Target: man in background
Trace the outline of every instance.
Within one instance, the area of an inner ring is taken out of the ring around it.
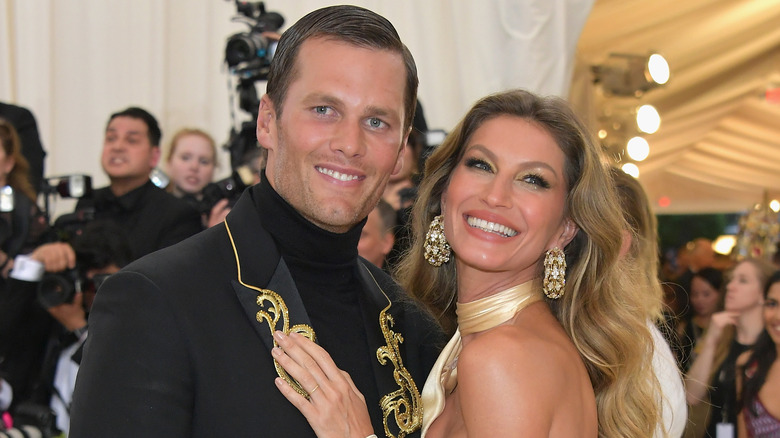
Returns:
[[[380,200],[376,207],[370,213],[361,233],[358,245],[358,251],[359,255],[380,268],[385,268],[386,257],[392,248],[395,242],[394,230],[397,220],[397,213],[393,207],[384,200]]]
[[[101,164],[110,181],[109,186],[95,190],[92,195],[79,199],[75,213],[59,219],[60,224],[67,221],[76,223],[66,225],[76,228],[92,220],[106,220],[114,223],[121,228],[130,244],[133,260],[178,242],[202,230],[200,216],[196,210],[188,204],[154,185],[149,178],[151,170],[155,168],[160,158],[160,142],[162,134],[156,119],[146,110],[136,107],[130,107],[111,115],[106,126]],[[44,264],[47,272],[56,272],[75,267],[76,257],[72,247],[66,242],[54,242],[35,249],[39,258]]]

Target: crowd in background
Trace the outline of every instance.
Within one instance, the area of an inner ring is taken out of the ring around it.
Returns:
[[[39,194],[49,191],[43,173],[44,155],[31,113],[21,108],[3,104],[0,109],[0,187],[10,187],[10,208],[4,207],[6,192],[0,204],[0,402],[5,428],[30,418],[49,418],[52,427],[67,432],[68,410],[81,347],[88,332],[88,309],[101,280],[141,256],[176,242],[223,221],[237,195],[214,181],[217,153],[214,139],[202,129],[184,128],[173,135],[165,155],[161,150],[161,131],[154,117],[143,109],[130,107],[109,117],[101,162],[111,184],[94,192],[80,200],[74,212],[52,223],[38,205]],[[775,365],[780,334],[780,277],[775,266],[758,259],[718,263],[710,240],[701,237],[680,247],[674,264],[651,270],[661,283],[665,306],[658,310],[658,324],[684,378],[688,413],[684,437],[714,437],[720,424],[735,424],[741,436],[772,436],[779,431],[778,421],[768,421],[771,412],[780,412],[780,372]],[[367,218],[358,248],[361,256],[392,274],[401,254],[409,247],[408,221],[428,148],[425,136],[427,127],[419,105],[413,131],[404,150],[404,167],[392,177],[378,206]],[[246,159],[250,176],[233,174],[232,183],[244,187],[258,182],[264,158],[259,152]],[[162,157],[168,178],[167,188],[156,187],[149,178]]]

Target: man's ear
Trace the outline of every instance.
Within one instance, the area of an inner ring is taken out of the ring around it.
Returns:
[[[411,126],[409,130],[406,134],[404,138],[398,151],[398,155],[396,163],[391,175],[392,176],[396,175],[402,170],[404,163],[405,148],[408,147],[408,143],[409,135],[411,131]]]
[[[258,113],[256,134],[259,144],[270,151],[275,150],[276,146],[276,113],[274,105],[266,93],[261,99],[259,104]]]
[[[150,168],[154,168],[158,165],[161,155],[161,150],[160,146],[152,146],[150,162]]]
[[[579,230],[579,228],[572,219],[567,217],[563,221],[561,234],[558,240],[558,247],[562,249],[571,242],[571,240],[575,237]]]
[[[386,257],[392,249],[394,245],[395,241],[395,237],[392,231],[388,231],[383,235],[381,243],[381,253]]]

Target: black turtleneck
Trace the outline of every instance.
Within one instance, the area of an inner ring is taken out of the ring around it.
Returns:
[[[271,186],[263,174],[257,201],[263,227],[270,233],[290,271],[315,331],[318,343],[329,353],[338,367],[348,373],[367,400],[379,400],[372,364],[377,354],[369,349],[361,307],[360,295],[365,293],[359,280],[357,246],[365,219],[345,233],[339,234],[323,230],[307,220],[282,198]],[[379,411],[378,403],[369,403],[369,410]],[[372,412],[372,418],[381,418],[381,413]]]

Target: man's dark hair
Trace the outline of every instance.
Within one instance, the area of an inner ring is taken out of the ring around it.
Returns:
[[[277,117],[281,117],[283,104],[289,85],[297,78],[298,72],[296,62],[301,45],[308,39],[317,38],[326,38],[351,44],[358,47],[387,50],[400,54],[404,61],[406,72],[404,132],[411,126],[415,113],[418,82],[416,65],[410,51],[401,41],[397,31],[387,19],[369,10],[357,6],[339,5],[316,10],[303,17],[283,33],[270,66],[266,88],[268,96],[275,106]]]
[[[128,117],[141,120],[147,125],[148,136],[151,146],[159,147],[162,135],[162,133],[158,123],[155,117],[147,111],[138,107],[129,107],[121,111],[113,114],[109,118],[106,128],[114,118],[121,117]]]

